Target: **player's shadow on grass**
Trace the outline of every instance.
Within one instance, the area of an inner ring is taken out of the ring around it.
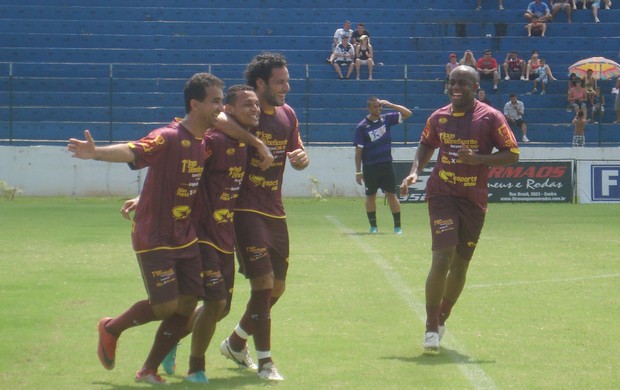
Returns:
[[[420,365],[426,365],[459,364],[494,364],[495,360],[488,360],[472,359],[470,356],[462,354],[455,350],[442,347],[441,348],[438,354],[428,354],[421,352],[417,355],[413,356],[388,356],[381,358],[384,359],[397,360],[409,363],[414,363]]]
[[[271,387],[277,383],[259,379],[254,371],[245,371],[232,368],[229,370],[231,377],[221,377],[209,379],[208,385],[186,382],[182,380],[182,375],[175,375],[171,377],[163,376],[169,382],[165,389],[175,389],[179,390],[184,389],[195,389],[207,386],[210,390],[221,389],[229,389],[245,387],[253,385],[253,387],[267,386]],[[113,383],[102,381],[91,382],[99,389],[114,390],[132,390],[149,388],[149,385],[141,383],[133,385],[118,385]]]

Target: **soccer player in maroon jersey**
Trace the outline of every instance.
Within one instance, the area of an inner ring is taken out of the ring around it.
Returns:
[[[223,107],[223,81],[209,73],[198,73],[190,78],[184,88],[186,117],[176,119],[167,126],[154,130],[139,141],[107,146],[96,146],[88,130],[84,131],[86,141],[70,138],[68,148],[73,157],[114,162],[126,162],[133,170],[149,167],[141,194],[142,199],[136,209],[132,229],[132,241],[149,299],[137,302],[124,313],[115,318],[103,317],[98,324],[99,339],[98,356],[103,366],[108,369],[114,368],[117,341],[123,330],[157,320],[163,320],[156,334],[153,346],[142,368],[136,375],[136,381],[162,385],[166,381],[157,374],[157,368],[169,350],[174,346],[185,331],[190,316],[193,312],[198,298],[204,295],[201,277],[201,262],[198,240],[190,218],[200,179],[204,168],[205,154],[202,139],[206,130],[214,124]]]
[[[432,265],[427,277],[425,290],[427,319],[425,337],[423,345],[426,351],[438,352],[445,327],[445,322],[463,289],[469,264],[478,241],[484,223],[488,196],[488,167],[517,163],[519,156],[518,145],[503,115],[495,109],[476,100],[475,92],[479,87],[479,77],[475,69],[465,66],[459,66],[450,73],[448,92],[452,103],[437,110],[428,118],[408,176],[402,182],[400,188],[402,196],[408,194],[408,186],[414,184],[438,147],[439,151],[436,164],[427,183],[426,190],[432,239]]]
[[[251,294],[246,310],[237,326],[230,336],[220,344],[222,354],[244,368],[254,365],[248,355],[247,339],[252,335],[258,360],[258,375],[261,379],[277,381],[283,379],[272,360],[270,340],[271,328],[270,309],[284,293],[289,260],[289,240],[285,212],[282,201],[282,180],[287,159],[293,169],[302,170],[308,166],[309,160],[300,137],[297,118],[293,109],[285,103],[286,94],[290,91],[287,63],[283,55],[275,53],[263,53],[256,56],[248,66],[245,73],[247,83],[256,89],[261,109],[259,126],[250,130],[269,147],[274,158],[273,164],[266,170],[261,169],[255,150],[250,147],[246,174],[235,209],[234,222],[240,270],[251,283]]]
[[[189,370],[185,380],[196,383],[209,383],[205,371],[205,354],[218,322],[229,313],[234,283],[234,232],[233,219],[235,205],[244,175],[247,153],[247,146],[214,128],[210,128],[204,136],[206,157],[205,166],[191,216],[195,228],[202,257],[202,272],[205,291],[204,304],[196,310],[188,325],[187,334],[192,332],[191,354],[189,360]],[[228,89],[224,99],[226,113],[236,121],[246,131],[259,125],[260,108],[254,88],[247,85],[234,85]],[[162,363],[163,370],[171,376],[176,370],[176,345],[168,354]],[[128,219],[138,203],[138,197],[125,202],[120,213]]]

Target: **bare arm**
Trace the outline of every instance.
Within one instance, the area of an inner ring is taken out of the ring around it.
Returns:
[[[510,165],[519,161],[519,154],[514,152],[509,149],[504,149],[491,154],[479,154],[467,147],[463,146],[458,152],[458,156],[463,163],[470,165],[478,165],[495,166]]]
[[[408,187],[413,184],[417,182],[420,174],[424,168],[428,163],[434,152],[435,149],[421,143],[417,147],[416,154],[415,154],[410,172],[408,176],[404,178],[400,186],[400,193],[403,197],[408,194]]]
[[[362,183],[363,178],[362,169],[362,156],[363,148],[356,146],[355,149],[355,165],[356,171],[355,179],[356,177],[356,181],[360,186]]]
[[[125,218],[125,219],[130,220],[130,213],[134,211],[136,208],[139,201],[139,196],[132,199],[125,201],[123,205],[120,210],[121,215]]]
[[[309,164],[309,159],[304,149],[297,149],[293,151],[286,154],[292,167],[297,170],[302,170],[306,168]]]
[[[241,142],[247,143],[257,149],[261,158],[260,166],[263,170],[268,168],[273,162],[273,156],[267,146],[258,138],[244,129],[233,119],[224,113],[220,113],[217,119],[215,127],[227,135]]]
[[[89,131],[90,130],[84,130],[85,141],[79,140],[74,138],[70,138],[67,148],[72,154],[72,157],[86,160],[90,159],[95,160],[111,162],[123,162],[127,163],[135,161],[135,156],[128,144],[120,144],[97,147]]]
[[[408,118],[412,115],[412,112],[407,108],[401,105],[394,104],[386,100],[380,100],[379,103],[383,106],[393,109],[397,111],[401,114],[403,120],[407,119]]]

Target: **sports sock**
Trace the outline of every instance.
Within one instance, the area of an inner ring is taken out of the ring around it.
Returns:
[[[427,320],[426,321],[426,332],[438,332],[439,320],[439,306],[432,306],[426,305]]]
[[[147,300],[143,300],[135,303],[134,305],[121,315],[111,320],[106,324],[105,329],[111,334],[118,337],[124,331],[132,327],[139,326],[158,319],[157,318],[154,313],[151,306]]]
[[[251,329],[252,324],[249,318],[249,313],[246,307],[246,311],[243,315],[239,323],[231,334],[228,338],[230,347],[234,351],[238,352],[245,348],[248,339],[251,335]]]
[[[371,227],[377,227],[376,211],[374,212],[367,212],[368,221],[369,221]]]
[[[281,297],[276,297],[272,296],[270,299],[270,307],[273,308],[273,306],[277,303],[280,298]]]
[[[396,213],[392,213],[394,222],[394,227],[397,228],[397,227],[401,227],[401,213],[400,211]]]
[[[205,363],[205,356],[199,357],[190,356],[189,359],[189,367],[188,374],[191,374],[200,371],[205,371],[206,364]]]
[[[165,357],[175,345],[177,345],[180,339],[180,335],[185,333],[189,319],[189,317],[176,313],[173,314],[173,315],[163,320],[160,325],[156,333],[154,341],[149,354],[144,364],[143,369],[157,369]]]
[[[454,302],[452,302],[444,297],[441,302],[440,306],[439,315],[439,325],[445,325],[445,321],[447,320],[450,315],[453,305],[454,307]]]
[[[270,305],[272,289],[263,289],[265,290],[252,291],[250,300],[248,306],[249,316],[252,323],[254,344],[257,351],[270,352],[270,336],[271,328]]]

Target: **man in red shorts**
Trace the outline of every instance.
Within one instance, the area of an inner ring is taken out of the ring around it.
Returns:
[[[451,104],[437,110],[427,120],[408,176],[401,182],[401,194],[406,195],[409,186],[417,182],[419,175],[432,157],[435,149],[440,148],[436,164],[427,183],[426,190],[432,239],[432,264],[426,280],[426,308],[427,316],[424,349],[429,352],[438,352],[445,327],[445,322],[464,287],[467,271],[482,229],[487,209],[488,185],[488,170],[490,166],[514,164],[519,160],[519,149],[513,134],[501,112],[476,100],[475,92],[479,87],[479,76],[473,68],[460,65],[449,74],[449,93]]]
[[[285,96],[290,90],[287,63],[285,57],[276,53],[263,53],[256,56],[248,66],[245,73],[247,83],[256,89],[261,109],[259,126],[250,131],[269,147],[274,158],[273,164],[266,170],[261,169],[254,149],[249,149],[250,154],[246,168],[246,174],[235,209],[234,221],[240,270],[251,282],[251,295],[244,314],[232,334],[220,344],[221,353],[242,367],[252,367],[253,363],[248,355],[247,338],[253,336],[258,362],[258,375],[261,379],[273,381],[283,380],[272,359],[270,338],[271,330],[270,309],[284,293],[289,260],[289,240],[285,212],[282,201],[282,180],[287,159],[294,169],[301,170],[308,166],[309,160],[300,137],[295,111],[285,103]]]
[[[198,73],[191,77],[185,85],[184,92],[186,115],[161,128],[154,130],[137,142],[99,147],[95,145],[89,131],[85,131],[86,142],[70,138],[68,148],[76,158],[128,163],[133,170],[148,167],[140,202],[136,209],[132,230],[132,241],[149,299],[139,301],[118,317],[101,319],[98,324],[99,337],[98,356],[105,369],[114,369],[117,342],[123,330],[157,320],[163,320],[156,334],[153,346],[142,368],[136,373],[135,381],[162,385],[166,381],[157,374],[157,368],[169,350],[174,346],[185,331],[190,316],[193,312],[198,298],[204,295],[201,277],[201,263],[197,237],[190,218],[200,179],[204,168],[205,156],[202,140],[206,130],[214,124],[223,107],[223,81],[209,73]]]

